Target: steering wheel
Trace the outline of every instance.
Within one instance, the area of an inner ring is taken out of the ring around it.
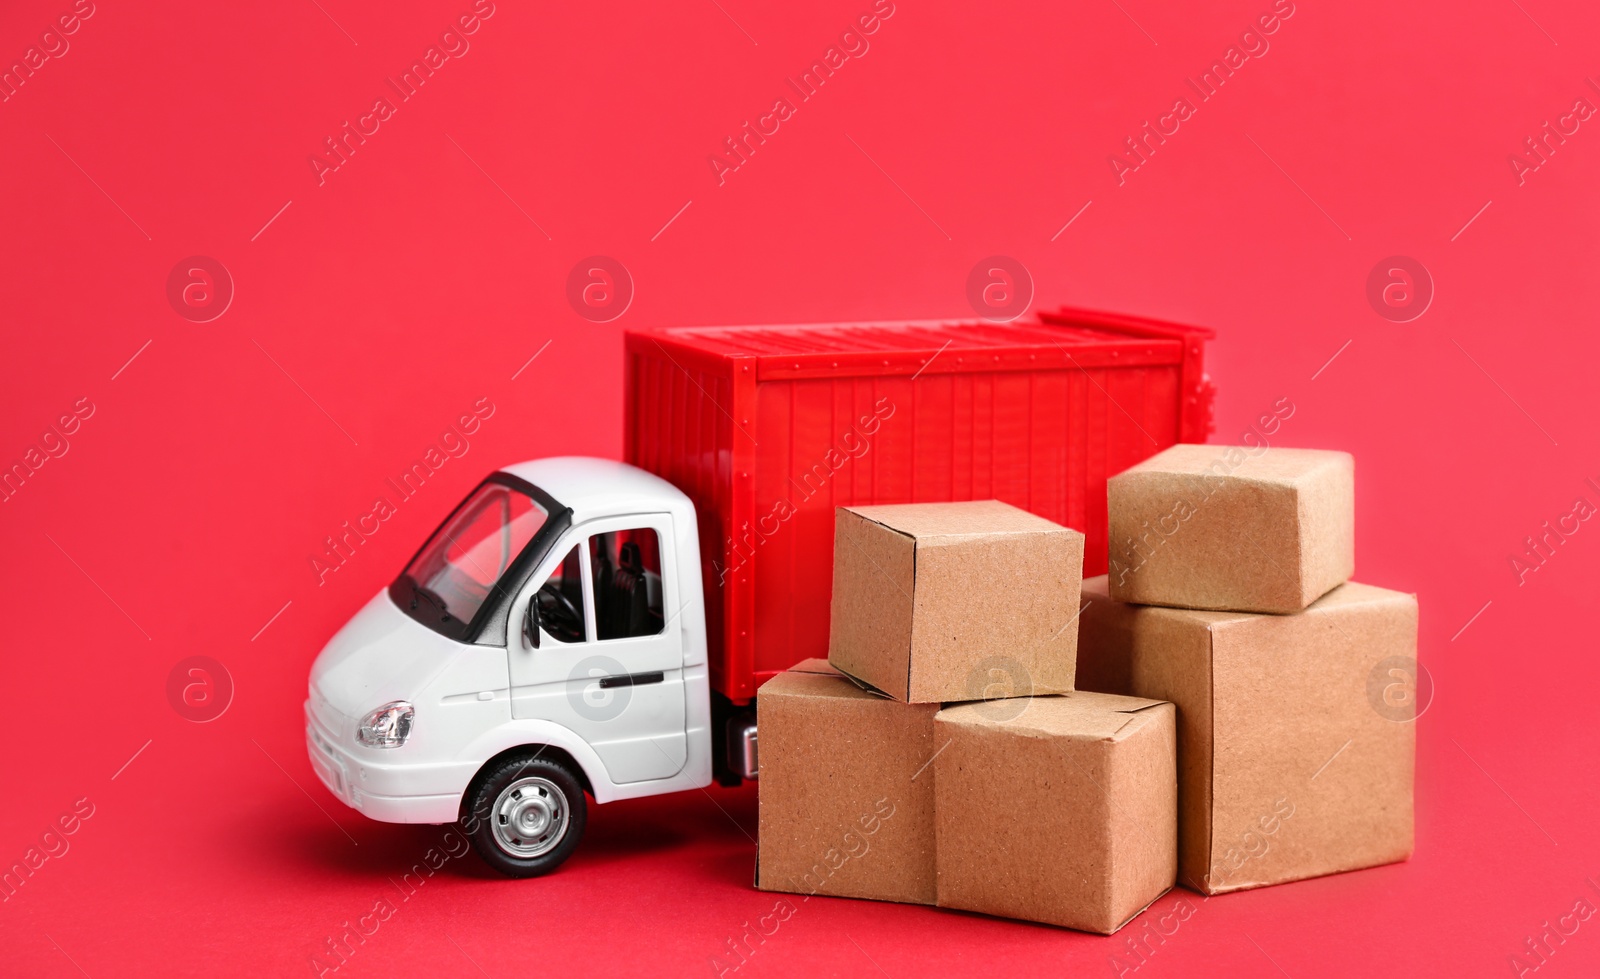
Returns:
[[[536,599],[539,603],[541,617],[549,617],[545,620],[561,627],[570,635],[578,630],[583,620],[582,614],[568,597],[562,591],[551,589],[541,589],[537,594]]]

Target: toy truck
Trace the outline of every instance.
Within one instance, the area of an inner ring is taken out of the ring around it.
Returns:
[[[580,843],[590,796],[597,804],[758,777],[756,691],[767,677],[827,651],[834,513],[836,506],[997,498],[1086,533],[1085,575],[1104,572],[1107,558],[1106,478],[1178,441],[1203,441],[1211,429],[1212,387],[1203,372],[1204,329],[1063,309],[1019,322],[923,322],[639,330],[625,334],[625,461],[569,457],[519,463],[487,476],[448,517],[394,581],[335,635],[313,663],[306,706],[308,751],[319,778],[342,802],[381,822],[460,823],[484,861],[509,876],[538,876],[559,866]]]

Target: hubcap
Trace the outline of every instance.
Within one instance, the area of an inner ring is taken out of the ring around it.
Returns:
[[[508,854],[522,859],[541,856],[556,847],[564,837],[569,821],[569,809],[565,795],[553,782],[541,777],[525,777],[516,780],[501,791],[493,807],[492,827],[497,845]]]

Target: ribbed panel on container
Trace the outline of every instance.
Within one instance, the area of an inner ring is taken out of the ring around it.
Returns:
[[[1201,391],[1197,349],[1206,332],[1171,327],[1172,335],[1111,325],[1035,323],[938,323],[695,328],[629,333],[627,459],[683,488],[699,512],[713,686],[737,702],[747,701],[764,678],[805,658],[827,655],[834,509],[846,505],[997,498],[1086,533],[1085,576],[1103,573],[1107,565],[1106,478],[1170,445],[1209,408],[1209,384]]]

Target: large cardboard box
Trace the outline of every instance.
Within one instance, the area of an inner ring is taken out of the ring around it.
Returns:
[[[1307,449],[1178,444],[1111,478],[1108,484],[1111,596],[1121,601],[1205,609],[1288,613],[1300,610],[1352,576],[1354,567],[1354,464],[1349,453]]]
[[[1405,860],[1413,850],[1414,703],[1397,677],[1416,676],[1417,601],[1414,596],[1353,582],[1338,587],[1301,613],[1278,616],[1127,605],[1111,599],[1104,576],[1084,582],[1078,679],[1083,688],[1170,700],[1178,710],[1179,882],[1209,895]]]
[[[1177,862],[1176,811],[1175,712],[1168,702],[1076,691],[1062,696],[965,704],[938,713],[935,737],[940,746],[935,776],[939,905],[1111,934],[1173,886]]]
[[[932,904],[935,897],[933,794],[934,718],[939,705],[904,705],[865,691],[820,660],[814,658],[768,680],[759,690],[759,830],[757,887],[766,890]]]
[[[1077,632],[1075,626],[1083,557],[1083,534],[999,501],[849,507],[837,509],[829,663],[897,700],[914,703],[987,699],[1069,691],[1073,686]]]

